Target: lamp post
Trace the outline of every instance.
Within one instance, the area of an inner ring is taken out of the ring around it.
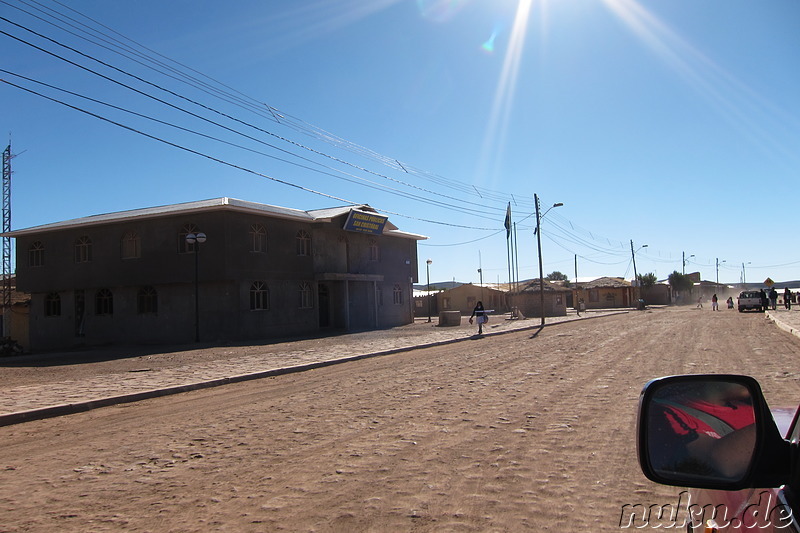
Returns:
[[[727,262],[724,260],[720,261],[717,257],[716,260],[716,281],[715,283],[716,291],[719,291],[719,264],[722,263]]]
[[[536,228],[535,232],[537,236],[538,258],[539,267],[540,301],[541,323],[542,327],[545,323],[544,298],[543,268],[541,246],[541,221],[550,209],[563,206],[563,203],[555,203],[544,213],[540,215],[540,203],[537,194],[534,195],[536,214]]]
[[[682,274],[685,275],[685,271],[686,259],[685,252],[683,252],[682,257]],[[693,254],[688,257],[690,258],[695,257],[695,255]]]
[[[432,263],[432,259],[426,259],[427,283],[427,288],[428,310],[428,322],[431,322],[431,307],[430,284],[430,266]]]
[[[631,244],[632,260],[634,271],[634,277],[635,287],[638,288],[640,283],[636,267],[635,258],[635,254],[633,240],[631,240]],[[636,297],[636,289],[634,292],[634,296],[638,307],[638,302],[639,298]],[[640,250],[649,246],[645,244],[638,249]]]
[[[185,240],[186,244],[193,246],[195,261],[194,283],[195,315],[195,342],[199,342],[200,338],[199,317],[199,254],[200,244],[206,242],[206,234],[201,232],[195,233],[190,233],[186,235]]]

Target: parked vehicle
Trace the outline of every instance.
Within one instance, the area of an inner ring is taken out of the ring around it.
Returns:
[[[672,523],[665,526],[661,513],[657,517],[661,522],[650,527],[686,528],[689,533],[735,532],[754,531],[769,533],[800,532],[800,427],[795,409],[778,409],[771,412],[756,380],[747,376],[725,375],[688,375],[655,379],[645,386],[640,397],[638,421],[638,456],[641,469],[648,479],[662,484],[692,488],[681,493],[683,514],[674,513]],[[784,440],[777,423],[786,427]]]
[[[738,297],[738,308],[739,312],[743,312],[746,310],[755,310],[761,312],[765,311],[764,303],[762,300],[760,291],[742,291]]]

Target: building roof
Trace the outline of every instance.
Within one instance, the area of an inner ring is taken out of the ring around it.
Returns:
[[[543,284],[541,284],[539,278],[535,278],[525,285],[520,291],[521,293],[539,292],[541,288],[545,292],[569,292],[571,289],[558,285],[547,280],[543,280]]]
[[[16,230],[0,235],[4,237],[21,237],[51,231],[63,230],[96,225],[154,218],[170,215],[191,213],[199,211],[224,210],[237,211],[263,215],[286,220],[295,220],[305,222],[331,222],[334,217],[348,214],[353,210],[368,213],[378,213],[375,209],[366,204],[358,206],[346,206],[306,211],[225,197],[211,199],[95,215]],[[424,240],[428,237],[401,231],[387,220],[382,234],[417,240]]]
[[[629,288],[632,286],[630,282],[622,278],[614,277],[601,277],[589,282],[580,284],[580,289],[605,288]]]

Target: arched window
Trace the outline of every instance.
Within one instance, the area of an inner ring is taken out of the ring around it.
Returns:
[[[44,266],[44,244],[40,241],[36,241],[31,244],[28,251],[29,259],[29,267],[40,267]]]
[[[158,295],[156,290],[152,286],[147,286],[140,289],[137,294],[137,310],[138,314],[152,314],[157,313],[158,307]]]
[[[199,230],[198,226],[194,224],[185,224],[181,229],[178,235],[178,253],[194,253],[196,248],[196,243],[190,244],[186,242],[186,236],[190,234],[197,234]]]
[[[54,316],[61,316],[61,300],[60,295],[56,292],[51,292],[46,295],[45,302],[45,316],[51,317]]]
[[[91,262],[92,258],[92,240],[87,236],[82,236],[75,241],[75,263]]]
[[[113,315],[113,293],[108,289],[103,288],[97,291],[95,295],[95,315]]]
[[[265,227],[260,224],[253,224],[250,229],[251,245],[251,252],[264,253],[267,251],[267,232]]]
[[[265,283],[260,281],[255,281],[250,288],[250,310],[269,310],[269,290]]]
[[[313,308],[313,300],[312,293],[311,284],[307,282],[302,282],[299,286],[299,308]]]
[[[402,288],[400,284],[395,284],[393,290],[393,304],[399,305],[403,303],[403,293]]]
[[[369,244],[369,257],[370,261],[379,261],[380,257],[380,251],[378,243],[376,239],[370,239]]]
[[[141,255],[140,250],[140,238],[137,233],[132,231],[127,233],[122,237],[121,246],[121,255],[122,259],[133,259],[140,258]]]
[[[309,256],[311,253],[311,236],[308,232],[304,230],[300,230],[297,234],[296,239],[296,250],[298,256]]]

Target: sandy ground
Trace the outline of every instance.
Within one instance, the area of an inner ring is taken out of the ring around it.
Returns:
[[[679,373],[725,372],[750,374],[758,378],[771,405],[794,406],[800,402],[797,367],[800,339],[776,328],[763,315],[671,308],[602,318],[337,365],[325,368],[0,428],[0,531],[199,531],[417,531],[618,531],[621,509],[624,504],[663,504],[676,501],[680,488],[658,486],[646,480],[637,467],[634,436],[639,389],[651,377]]]

